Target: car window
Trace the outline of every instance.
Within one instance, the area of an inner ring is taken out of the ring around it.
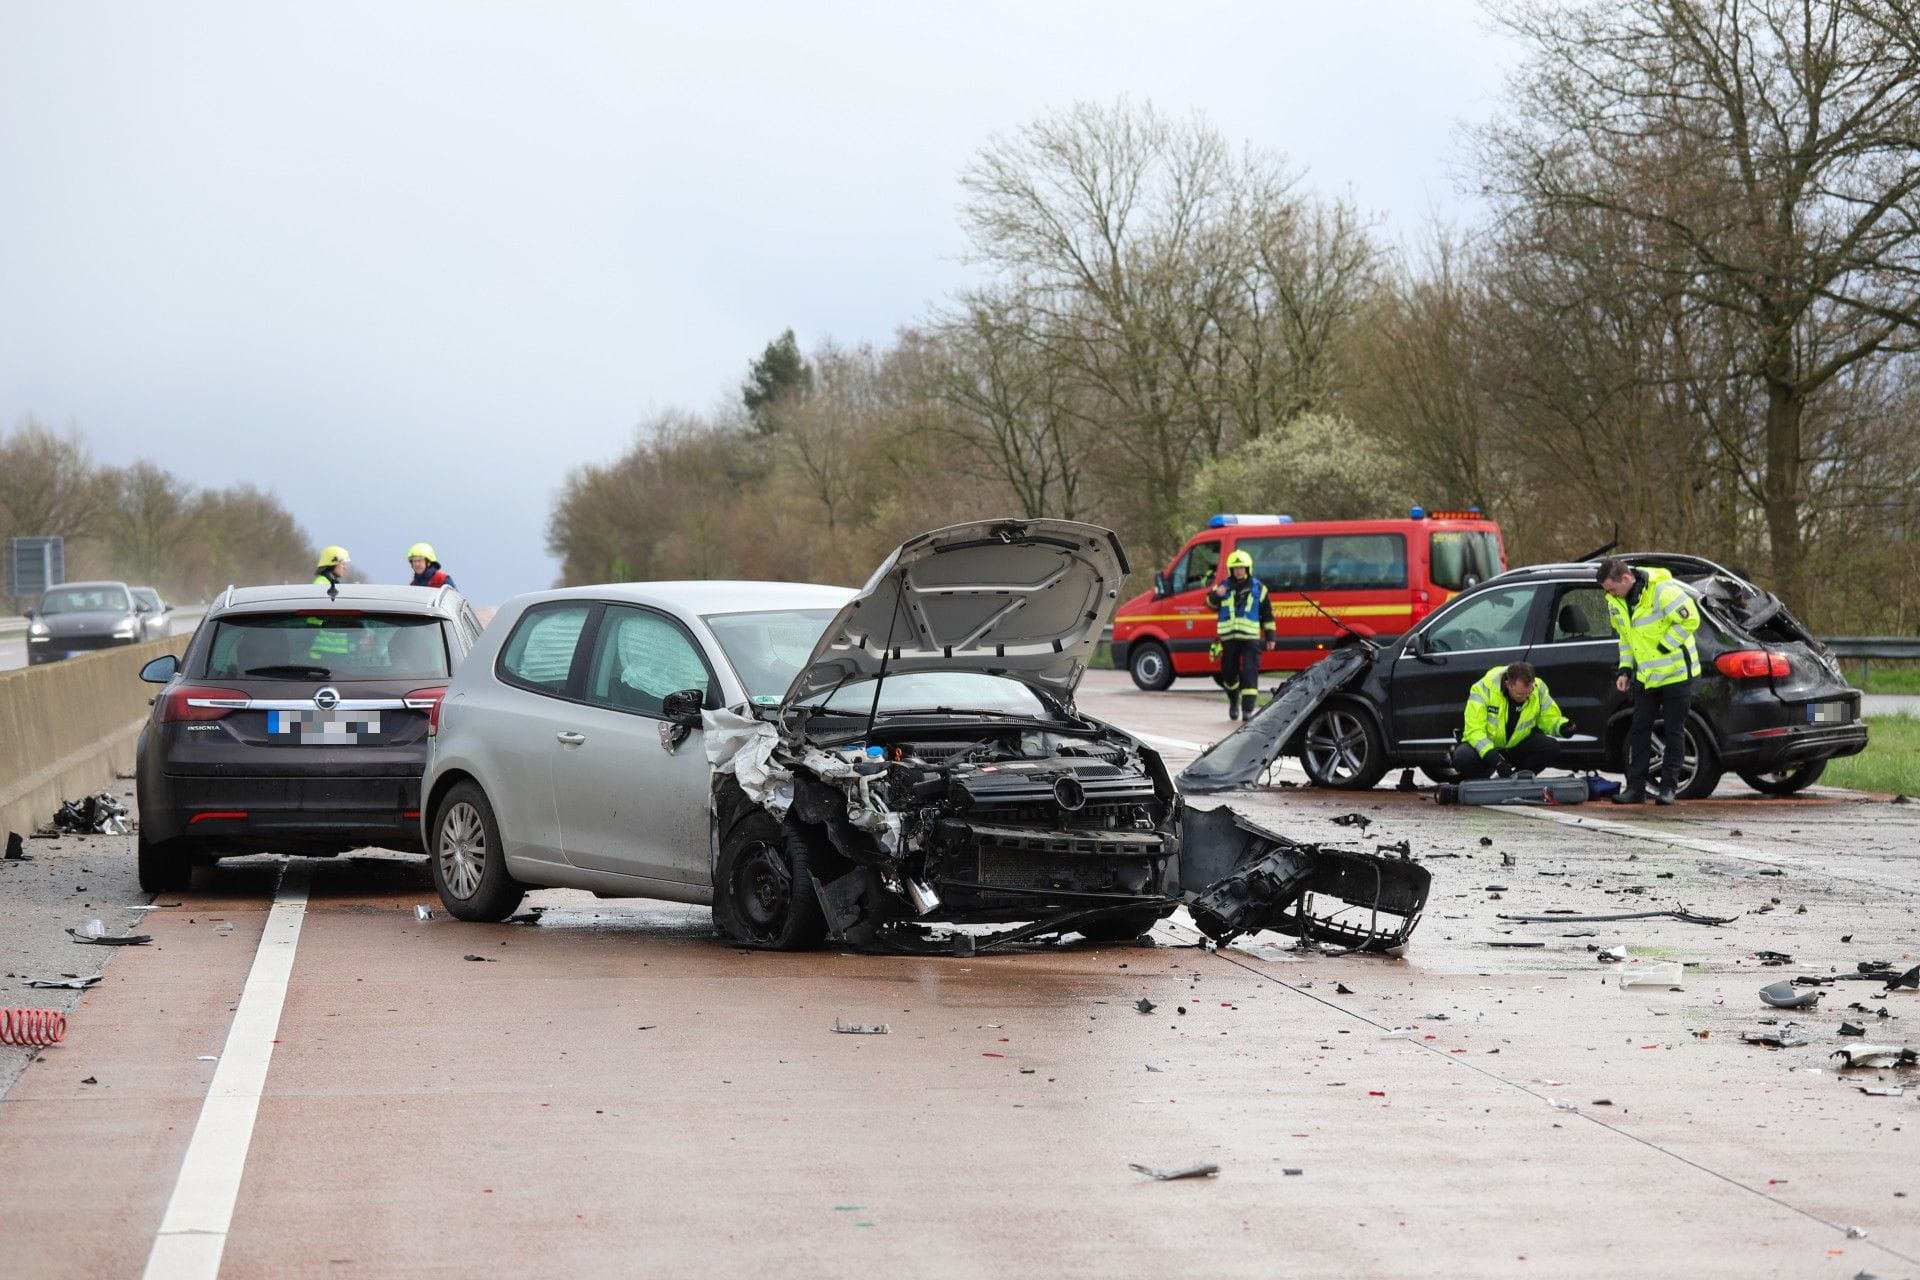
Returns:
[[[216,620],[206,674],[215,679],[364,680],[443,680],[449,673],[447,649],[439,620],[430,616],[315,610],[231,615]]]
[[[1533,586],[1515,586],[1491,589],[1465,598],[1439,618],[1425,633],[1427,651],[1439,653],[1521,647],[1526,643],[1528,618],[1539,588]]]
[[[133,594],[137,602],[147,604],[154,611],[160,611],[163,606],[155,590],[144,588],[134,588]]]
[[[1253,571],[1271,590],[1295,592],[1309,589],[1312,585],[1310,560],[1315,539],[1307,537],[1287,537],[1283,538],[1241,538],[1236,545],[1236,549],[1248,552],[1253,562]]]
[[[577,644],[592,606],[588,602],[570,601],[530,608],[517,622],[502,651],[497,670],[503,680],[538,691],[556,694],[565,692]]]
[[[1384,534],[1328,535],[1321,539],[1320,571],[1316,585],[1322,589],[1364,589],[1379,590],[1406,587],[1406,556],[1404,535]]]
[[[980,672],[954,671],[923,671],[888,675],[880,687],[878,710],[881,714],[914,711],[987,711],[1049,719],[1048,707],[1032,689],[1017,681]],[[864,679],[842,686],[823,704],[827,709],[864,715],[874,706],[874,680]],[[807,702],[819,704],[817,697]]]
[[[1497,575],[1501,570],[1498,540],[1491,531],[1435,531],[1430,534],[1429,549],[1430,556],[1429,575],[1434,585],[1450,590],[1459,590]]]
[[[703,619],[712,631],[752,701],[764,705],[778,705],[837,611],[829,609],[806,609],[706,615]]]
[[[115,587],[67,587],[47,591],[43,596],[39,611],[46,615],[69,613],[106,611],[115,612],[132,612],[132,604],[125,589]]]
[[[589,668],[587,701],[607,708],[660,717],[664,697],[679,690],[698,689],[711,701],[712,678],[693,640],[666,616],[635,608],[609,605],[601,622]]]
[[[1176,593],[1201,589],[1211,586],[1219,565],[1221,544],[1215,540],[1194,544],[1175,566],[1169,577],[1170,591]]]
[[[1606,604],[1606,593],[1598,586],[1581,585],[1563,589],[1555,602],[1549,629],[1549,643],[1567,643],[1614,639]]]

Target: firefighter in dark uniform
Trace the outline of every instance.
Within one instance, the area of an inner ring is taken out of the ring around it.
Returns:
[[[1227,694],[1230,719],[1253,715],[1259,682],[1261,651],[1273,648],[1275,625],[1269,590],[1253,573],[1252,557],[1244,550],[1235,550],[1228,558],[1228,576],[1208,592],[1207,601],[1218,608],[1217,631],[1221,668],[1217,678]]]

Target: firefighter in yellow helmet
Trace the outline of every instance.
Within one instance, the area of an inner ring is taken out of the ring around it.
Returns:
[[[1227,694],[1230,719],[1252,716],[1259,685],[1261,651],[1273,648],[1275,626],[1269,590],[1253,573],[1253,561],[1248,551],[1236,550],[1227,559],[1228,576],[1208,592],[1207,601],[1217,608],[1217,631],[1221,668],[1217,678]]]
[[[320,550],[313,586],[329,588],[342,582],[351,557],[346,548],[337,545],[329,545]]]
[[[410,585],[435,588],[455,585],[452,578],[442,567],[432,546],[425,542],[418,542],[408,549],[407,555],[413,574]]]

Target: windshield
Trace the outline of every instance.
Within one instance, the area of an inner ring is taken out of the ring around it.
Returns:
[[[304,680],[443,680],[449,673],[447,650],[437,618],[431,616],[314,610],[289,613],[234,615],[217,621],[206,676],[217,679],[258,678]]]
[[[752,701],[762,705],[778,705],[837,611],[830,609],[806,609],[705,615],[705,619]]]
[[[40,612],[46,615],[86,612],[131,612],[132,606],[125,589],[117,586],[76,587],[51,589],[42,596]]]
[[[890,675],[881,683],[878,710],[880,714],[927,711],[979,712],[1047,719],[1053,718],[1048,706],[1033,689],[1014,679],[969,671],[923,671]],[[801,705],[822,706],[828,710],[866,716],[874,704],[874,680],[863,679],[846,683],[823,701],[817,697],[805,700]]]

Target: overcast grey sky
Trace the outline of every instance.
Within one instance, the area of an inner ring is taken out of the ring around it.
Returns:
[[[958,171],[989,136],[1079,99],[1143,98],[1172,113],[1200,110],[1228,137],[1285,151],[1323,192],[1348,191],[1396,234],[1416,232],[1427,213],[1462,214],[1453,176],[1458,124],[1487,114],[1511,54],[1469,0],[1201,2],[709,3],[58,3],[0,0],[0,421],[77,422],[105,462],[147,456],[203,486],[250,480],[274,489],[318,542],[344,542],[374,580],[404,581],[406,545],[429,538],[470,595],[485,603],[551,583],[543,529],[553,494],[571,466],[616,456],[648,413],[675,405],[704,409],[733,394],[750,358],[785,327],[812,341],[882,342],[966,277],[956,213]]]

